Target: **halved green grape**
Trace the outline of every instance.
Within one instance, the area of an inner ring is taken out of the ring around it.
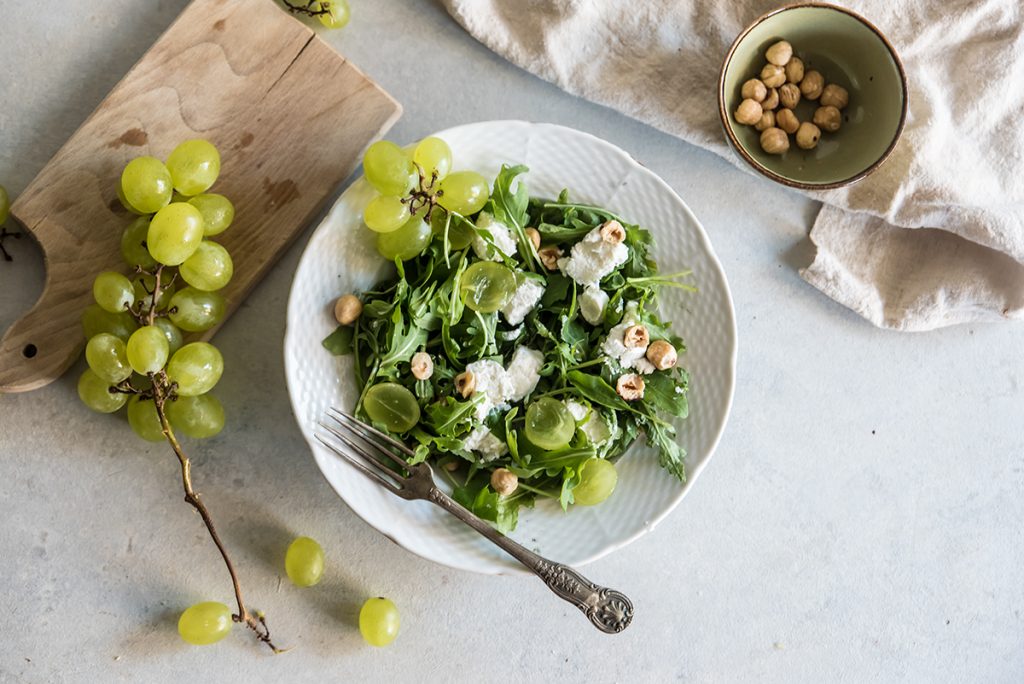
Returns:
[[[398,258],[404,260],[412,258],[421,254],[431,241],[433,236],[430,226],[419,216],[413,216],[407,223],[397,230],[387,233],[381,233],[377,235],[376,246],[379,253],[385,258],[391,260]]]
[[[216,147],[206,140],[194,139],[180,143],[167,158],[167,167],[175,189],[185,196],[193,196],[204,192],[214,184],[220,172],[220,156]]]
[[[121,338],[109,333],[100,333],[90,338],[86,346],[86,358],[89,368],[101,379],[111,384],[116,384],[128,378],[131,374],[132,370],[128,362],[125,343]]]
[[[443,179],[449,174],[452,164],[452,153],[450,148],[444,140],[431,136],[420,141],[414,151],[413,160],[423,171],[428,180],[435,172],[437,180]]]
[[[327,28],[332,29],[338,29],[344,27],[349,22],[350,14],[350,9],[347,0],[323,0],[320,2],[314,2],[313,5],[317,5],[329,10],[329,14],[323,14],[318,16],[320,23]]]
[[[177,266],[194,253],[204,237],[203,216],[195,206],[182,202],[174,202],[159,210],[151,221],[147,234],[147,246],[150,253],[155,260],[166,265]]]
[[[189,286],[175,293],[170,302],[169,316],[172,322],[181,329],[188,332],[198,332],[208,330],[223,320],[226,304],[224,297],[216,292],[205,292]]]
[[[154,325],[162,330],[167,340],[169,347],[169,355],[173,355],[183,345],[183,337],[182,333],[168,318],[162,317],[157,317],[154,321]]]
[[[382,425],[391,432],[400,433],[408,431],[418,423],[420,416],[420,409],[414,394],[404,386],[391,382],[383,382],[370,387],[365,394],[363,401],[363,408],[372,421]]]
[[[514,273],[507,267],[500,263],[488,261],[479,261],[470,265],[463,273],[460,280],[460,294],[466,306],[481,313],[489,313],[497,311],[506,305],[516,290],[516,278]]]
[[[439,204],[446,209],[465,216],[475,214],[481,210],[489,198],[489,189],[486,179],[478,173],[471,171],[461,171],[449,174],[439,185],[439,189],[442,193],[438,200]]]
[[[104,310],[97,304],[92,304],[84,310],[81,320],[84,334],[87,340],[101,333],[110,333],[126,342],[132,332],[136,330],[138,326],[132,316],[126,311],[119,313],[111,313]]]
[[[127,418],[130,426],[135,433],[144,440],[152,442],[158,442],[164,440],[164,435],[162,431],[162,425],[159,418],[154,401],[150,399],[143,399],[138,396],[134,396],[128,401],[127,412]]]
[[[446,223],[448,232],[448,242],[450,250],[460,250],[468,246],[476,236],[476,232],[468,221],[461,221],[449,220],[446,212],[436,211],[431,214],[431,229],[443,241]]]
[[[127,401],[128,395],[124,393],[111,391],[111,384],[101,378],[91,369],[87,369],[79,378],[77,388],[80,399],[88,408],[101,413],[111,413],[120,409]]]
[[[143,214],[151,214],[158,211],[170,202],[172,193],[172,179],[168,168],[159,160],[150,156],[143,156],[131,160],[125,167],[122,173],[120,182],[122,195],[129,208]]]
[[[227,197],[214,193],[204,193],[188,199],[188,203],[196,207],[201,213],[203,218],[204,232],[207,237],[217,235],[225,231],[231,224],[234,218],[235,210],[233,205]]]
[[[225,422],[224,410],[220,402],[212,394],[204,394],[197,396],[180,396],[174,401],[168,404],[166,409],[168,417],[174,429],[189,437],[196,439],[203,439],[215,436],[223,429]]]
[[[221,244],[204,239],[193,254],[180,265],[179,272],[184,281],[198,290],[209,291],[219,290],[228,284],[233,274],[233,263],[229,253]]]
[[[411,218],[408,206],[397,197],[382,195],[378,195],[369,201],[364,211],[364,221],[368,228],[379,233],[388,233],[399,229]]]
[[[224,638],[232,630],[233,622],[231,610],[222,603],[212,601],[195,604],[184,611],[178,620],[178,628],[179,634],[183,640],[192,645],[207,645],[215,643]]]
[[[307,587],[315,585],[321,580],[324,569],[324,553],[320,544],[311,538],[303,536],[295,539],[286,550],[285,567],[287,575],[296,586]]]
[[[375,143],[369,147],[363,158],[364,174],[368,182],[382,194],[388,196],[404,196],[411,190],[415,178],[413,164],[407,155],[395,143],[383,140]]]
[[[196,342],[185,345],[173,355],[167,365],[167,375],[170,380],[177,383],[177,394],[182,397],[196,396],[204,394],[212,389],[218,382],[223,372],[223,357],[213,345],[203,342]]]
[[[526,435],[530,442],[544,449],[551,450],[557,449],[567,446],[575,433],[576,427],[575,419],[564,402],[546,396],[531,403],[527,410],[525,428]]]
[[[134,295],[136,303],[141,305],[144,312],[148,310],[152,302],[155,285],[155,277],[147,273],[143,273],[135,276],[132,280]],[[171,282],[171,275],[165,272],[161,278],[161,292],[156,304],[158,310],[165,309],[176,289],[175,285]]]
[[[146,245],[150,221],[150,216],[139,216],[123,231],[120,245],[122,257],[129,266],[138,266],[149,269],[155,267],[156,263]]]
[[[7,220],[9,216],[10,202],[7,190],[0,184],[0,225],[3,225]]]
[[[612,493],[617,483],[617,472],[614,464],[609,461],[598,458],[589,459],[583,466],[580,473],[582,482],[573,489],[573,495],[575,504],[587,506],[599,504],[607,499]]]
[[[169,342],[162,329],[154,325],[147,325],[136,330],[129,339],[126,346],[127,358],[133,370],[142,375],[153,373],[163,368],[167,361],[169,353]]]
[[[362,606],[359,616],[359,628],[364,639],[371,645],[378,647],[388,646],[397,637],[400,627],[400,618],[398,610],[393,602],[383,597],[369,598]]]
[[[104,271],[97,276],[93,283],[93,293],[96,303],[107,312],[116,313],[127,311],[135,299],[134,288],[130,280],[124,275],[111,271]]]

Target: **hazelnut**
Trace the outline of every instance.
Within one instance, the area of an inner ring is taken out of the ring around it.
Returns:
[[[627,328],[624,333],[623,340],[623,345],[628,348],[642,348],[647,346],[649,342],[649,334],[646,328],[641,325],[634,325]]]
[[[818,108],[813,115],[813,122],[820,128],[829,132],[834,132],[838,131],[841,125],[842,116],[839,110],[835,106],[827,105]]]
[[[816,100],[821,96],[824,86],[824,79],[821,73],[815,70],[807,71],[799,85],[801,93],[806,99],[812,100]]]
[[[808,122],[804,122],[800,124],[795,136],[797,145],[801,148],[809,150],[815,148],[821,136],[821,130],[814,123]]]
[[[621,224],[615,220],[609,220],[602,225],[600,229],[600,234],[603,241],[614,245],[623,242],[626,236],[625,230]]]
[[[769,154],[784,154],[789,148],[789,141],[787,133],[780,128],[774,127],[765,129],[761,134],[760,141],[762,149]]]
[[[525,233],[530,240],[533,245],[535,250],[539,250],[541,243],[541,236],[538,230],[532,227],[525,228]]]
[[[633,373],[629,373],[619,377],[616,382],[616,390],[619,396],[628,401],[632,401],[642,399],[644,395],[645,385],[644,379],[640,375]]]
[[[784,40],[782,40],[770,46],[767,50],[765,54],[767,61],[773,65],[784,66],[789,62],[793,54],[793,49],[791,44]]]
[[[840,110],[846,107],[849,101],[849,95],[847,89],[835,84],[829,84],[824,86],[819,102],[824,106],[833,106]]]
[[[666,370],[675,366],[678,358],[677,351],[673,345],[664,340],[656,340],[649,345],[646,354],[646,358],[659,370]]]
[[[548,245],[537,250],[538,255],[544,268],[550,271],[555,271],[558,267],[557,262],[563,253],[561,249],[555,245]]]
[[[800,100],[801,96],[800,88],[796,85],[788,82],[779,88],[779,100],[783,107],[793,109],[797,106]]]
[[[476,380],[474,374],[470,371],[465,371],[459,374],[454,378],[455,390],[464,398],[469,398],[474,394],[476,387]]]
[[[765,111],[762,115],[761,120],[756,124],[754,126],[756,130],[761,131],[771,127],[775,126],[775,113],[772,111]]]
[[[745,99],[752,99],[758,102],[762,102],[765,98],[767,94],[767,89],[763,82],[756,78],[752,78],[743,83],[741,90],[741,96]]]
[[[740,104],[734,115],[735,119],[741,124],[752,125],[757,123],[760,119],[763,112],[761,105],[756,101],[752,99],[744,99]]]
[[[762,103],[762,110],[773,110],[777,108],[779,104],[779,96],[777,88],[770,88],[765,99]]]
[[[785,66],[786,81],[790,83],[798,84],[803,80],[805,71],[804,64],[800,58],[793,56]]]
[[[507,496],[513,493],[518,487],[518,478],[516,474],[505,468],[497,468],[491,473],[490,483],[493,490],[501,496]]]
[[[360,316],[363,310],[363,306],[359,298],[352,294],[347,294],[342,296],[335,302],[334,311],[335,317],[339,324],[344,325],[349,325],[355,322]]]
[[[410,362],[412,375],[419,380],[427,380],[433,375],[433,363],[430,355],[425,352],[421,351],[413,355]]]
[[[459,469],[460,465],[459,460],[453,459],[444,464],[444,469],[450,472],[453,472]]]
[[[766,87],[772,88],[776,88],[782,85],[786,82],[785,72],[782,66],[771,64],[766,64],[760,73],[760,79]]]
[[[795,114],[792,110],[785,108],[776,113],[775,120],[775,125],[784,131],[788,134],[792,134],[796,132],[799,127],[800,123]]]

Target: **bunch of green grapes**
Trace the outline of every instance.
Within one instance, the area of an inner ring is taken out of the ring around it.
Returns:
[[[330,29],[338,29],[344,27],[350,20],[350,8],[347,0],[283,0],[286,8],[293,13],[316,17],[323,26]]]
[[[147,155],[130,161],[123,170],[117,192],[124,207],[138,217],[123,231],[120,247],[125,263],[133,269],[128,275],[110,270],[99,274],[93,284],[94,301],[81,318],[87,341],[85,356],[89,367],[78,381],[78,395],[89,408],[106,414],[117,411],[127,404],[127,419],[132,429],[145,440],[160,442],[171,428],[195,439],[216,436],[225,425],[222,404],[209,392],[217,383],[223,371],[223,357],[213,345],[203,342],[184,344],[183,334],[208,330],[223,320],[227,303],[218,291],[227,285],[233,275],[233,262],[227,250],[211,238],[225,232],[234,218],[234,205],[223,195],[208,192],[220,173],[220,154],[210,142],[199,139],[186,141],[173,150],[165,163]]]
[[[388,260],[413,258],[424,251],[433,237],[431,218],[435,209],[461,216],[469,216],[480,211],[489,199],[489,185],[483,176],[473,171],[452,171],[452,151],[445,141],[436,137],[429,137],[403,148],[390,141],[379,141],[370,146],[363,157],[364,177],[377,192],[365,208],[363,218],[365,225],[377,234],[376,245],[378,252]]]

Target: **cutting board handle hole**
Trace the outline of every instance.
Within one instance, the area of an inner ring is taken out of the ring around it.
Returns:
[[[22,353],[24,357],[30,359],[36,356],[38,352],[37,347],[33,344],[27,344],[24,348]]]

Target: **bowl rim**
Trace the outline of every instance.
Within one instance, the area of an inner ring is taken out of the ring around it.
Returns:
[[[864,17],[850,9],[829,3],[808,0],[784,5],[768,12],[757,18],[736,37],[725,56],[719,73],[718,93],[719,117],[730,144],[751,167],[766,177],[790,187],[807,190],[822,190],[842,187],[858,182],[872,173],[889,158],[901,137],[905,127],[909,104],[909,90],[905,68],[894,46],[876,26]],[[897,68],[901,83],[902,104],[898,126],[886,150],[870,166],[847,178],[826,183],[814,183],[794,180],[777,173],[764,166],[747,151],[736,136],[726,107],[725,78],[726,72],[739,45],[755,28],[773,16],[791,10],[809,7],[827,9],[844,13],[862,23],[878,37],[889,52]]]

